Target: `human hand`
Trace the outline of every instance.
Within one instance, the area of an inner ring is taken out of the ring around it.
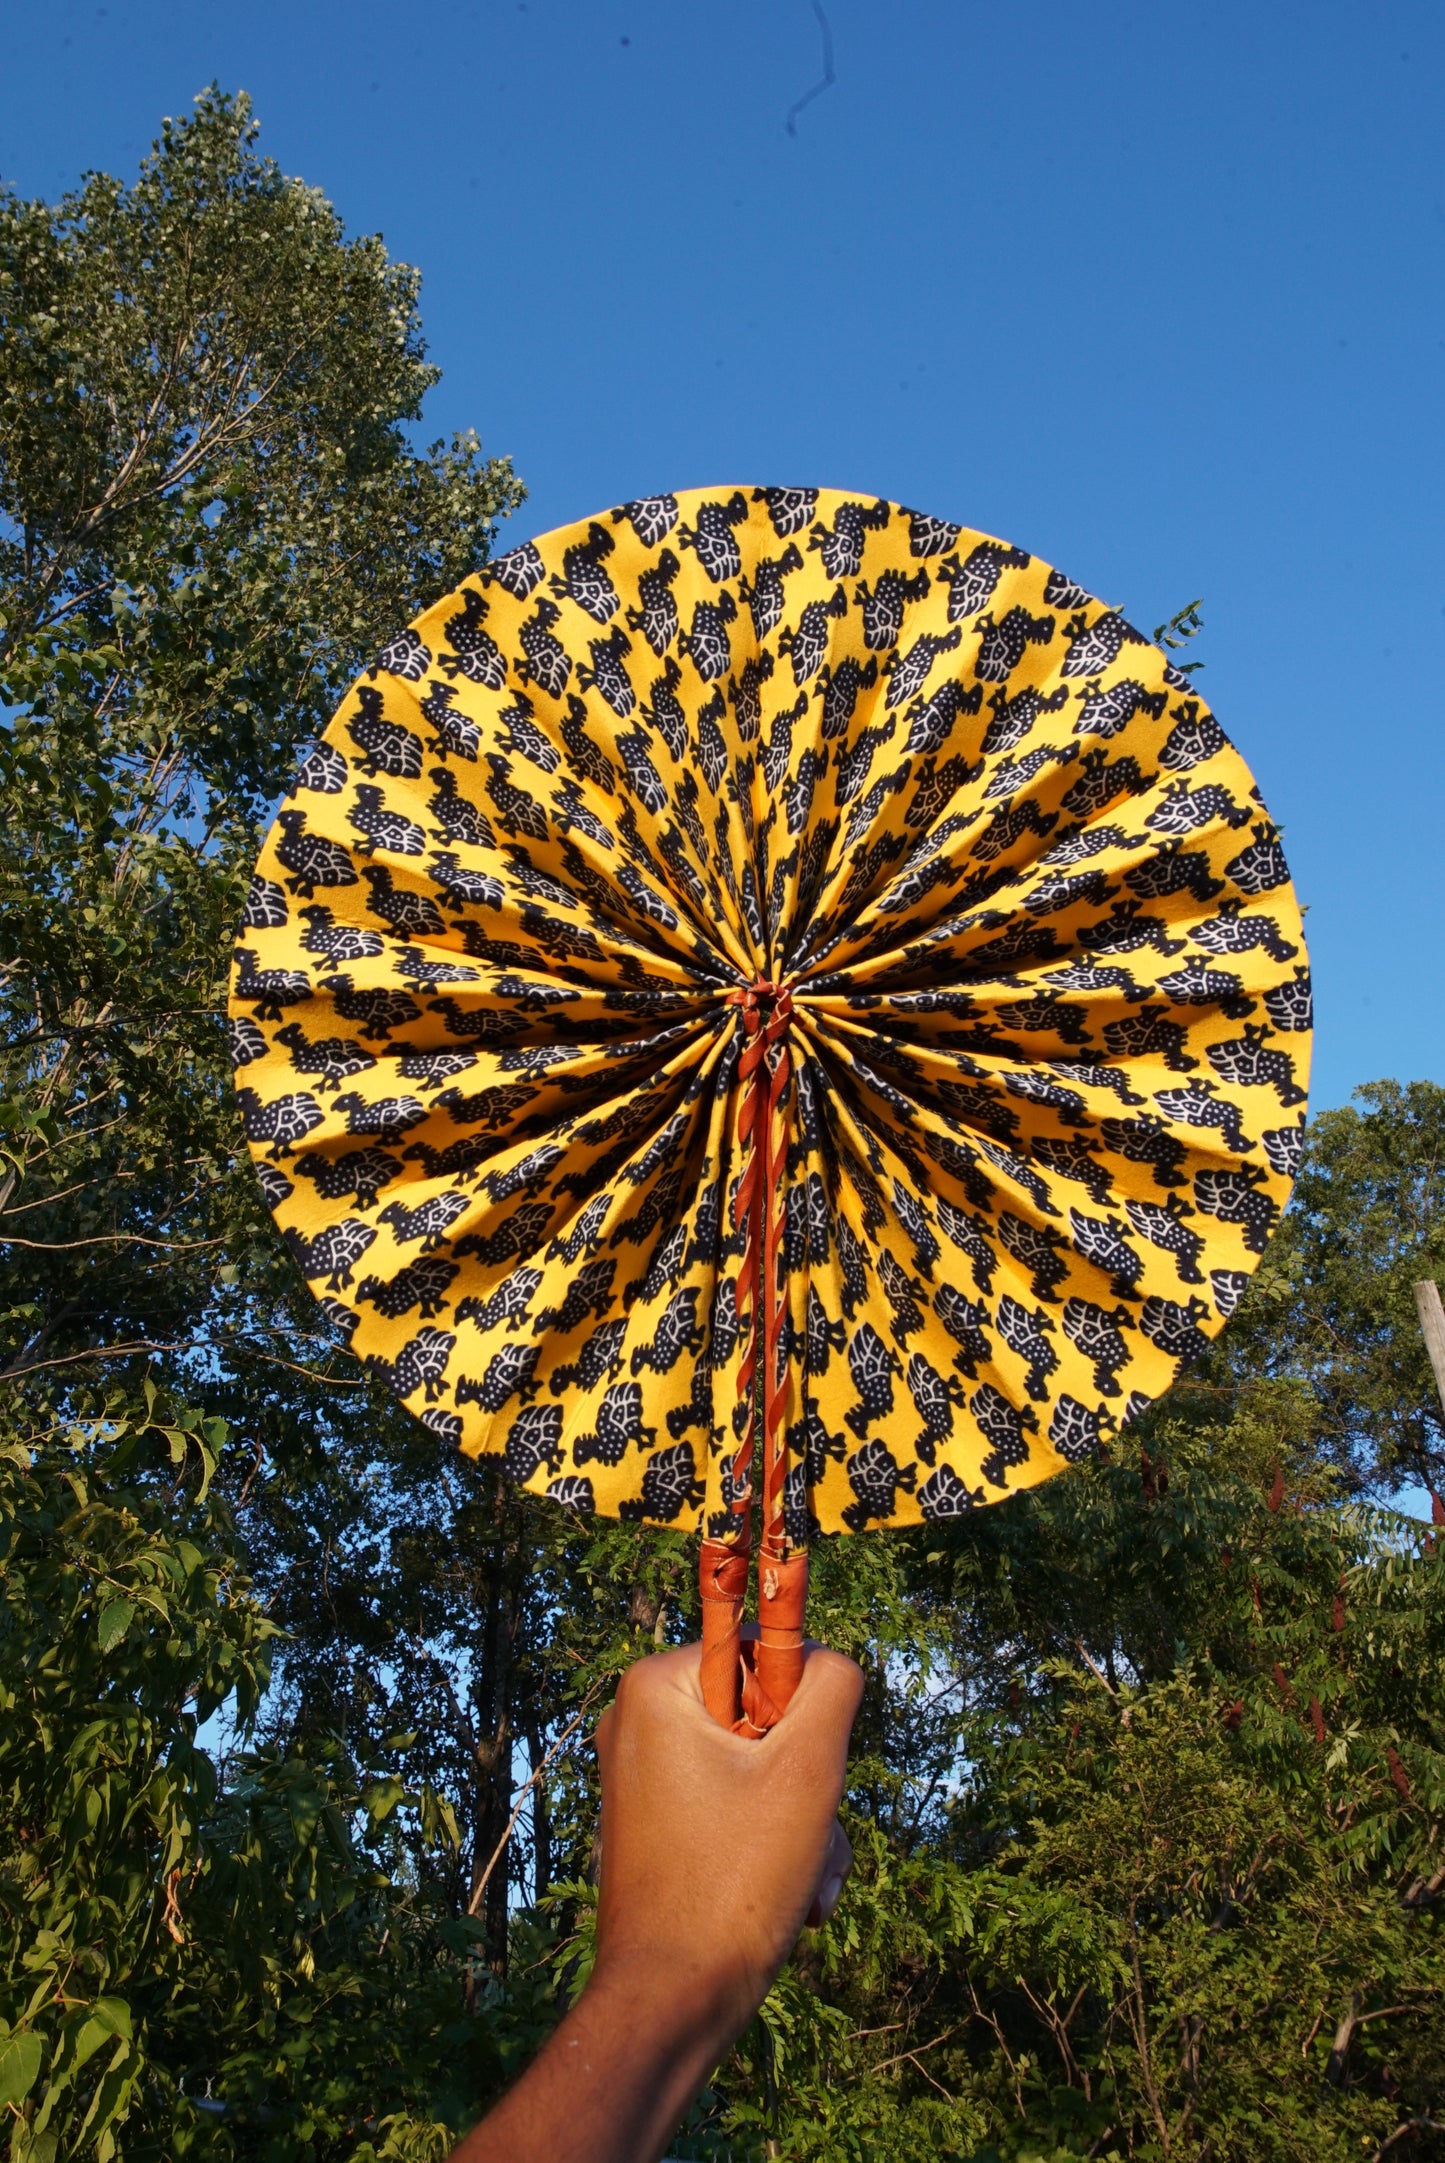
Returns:
[[[853,1661],[810,1644],[801,1681],[780,1723],[761,1740],[743,1740],[714,1723],[702,1701],[698,1644],[642,1659],[627,1672],[596,1733],[602,1780],[602,1858],[596,1967],[578,2002],[520,2081],[456,2151],[452,2163],[640,2163],[659,2156],[678,2121],[761,2002],[806,1921],[825,1920],[840,1892],[852,1858],[836,1816],[864,1676]]]
[[[762,1740],[742,1740],[715,1723],[701,1696],[698,1645],[646,1658],[627,1672],[596,1733],[602,1780],[602,1858],[598,1929],[598,1977],[666,1975],[670,1997],[686,1989],[694,2015],[710,2021],[720,2057],[758,2007],[805,1924],[822,1922],[833,1910],[851,1865],[851,1851],[836,1815],[843,1787],[849,1738],[864,1680],[857,1664],[819,1645],[809,1645],[801,1683],[782,1721]]]

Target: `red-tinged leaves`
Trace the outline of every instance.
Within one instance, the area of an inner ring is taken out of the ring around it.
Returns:
[[[1413,1802],[1413,1795],[1407,1772],[1393,1744],[1387,1747],[1387,1762],[1391,1779],[1397,1790],[1406,1802]]]
[[[1283,1503],[1285,1489],[1283,1467],[1277,1465],[1267,1500],[1267,1507],[1271,1513],[1278,1513]]]
[[[1226,1569],[1231,1568],[1233,1559],[1232,1550],[1227,1547],[1222,1549],[1220,1558],[1222,1567]]]
[[[1309,1702],[1309,1713],[1317,1743],[1323,1747],[1326,1736],[1326,1730],[1323,1712],[1317,1697],[1312,1696]]]
[[[1431,1500],[1431,1522],[1437,1527],[1445,1527],[1445,1501],[1435,1490],[1430,1490]]]
[[[1151,1504],[1158,1498],[1159,1490],[1156,1478],[1156,1470],[1147,1450],[1141,1447],[1140,1456],[1140,1473],[1145,1502]]]
[[[1243,1699],[1236,1699],[1227,1709],[1224,1714],[1222,1724],[1229,1733],[1236,1733],[1240,1727],[1243,1711]]]
[[[1292,1688],[1283,1668],[1279,1662],[1275,1662],[1272,1669],[1273,1679],[1282,1700],[1287,1704],[1293,1703],[1293,1693]]]

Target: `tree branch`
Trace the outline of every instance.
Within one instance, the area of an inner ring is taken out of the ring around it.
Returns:
[[[599,1680],[588,1692],[574,1717],[561,1732],[517,1794],[516,1802],[503,1833],[480,1876],[469,1900],[467,1914],[474,1918],[482,1903],[488,1883],[507,1846],[521,1816],[527,1796],[545,1775],[586,1716],[591,1704],[604,1684]]]
[[[226,1244],[225,1238],[189,1241],[165,1241],[134,1234],[95,1235],[81,1239],[63,1242],[34,1242],[0,1230],[0,1243],[34,1251],[60,1252],[101,1245],[123,1245],[132,1244],[169,1251],[193,1251]]]

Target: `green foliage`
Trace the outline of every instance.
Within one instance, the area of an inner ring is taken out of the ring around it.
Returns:
[[[1176,654],[1204,629],[1204,621],[1200,612],[1203,605],[1202,596],[1188,604],[1164,622],[1156,626],[1152,634],[1153,643]],[[1199,661],[1175,662],[1175,667],[1179,674],[1186,675],[1201,671],[1206,664]]]
[[[96,1431],[47,1434],[0,1456],[0,2074],[15,2163],[89,2153],[138,2157],[436,2156],[451,2144],[446,2124],[472,2113],[544,2031],[549,2016],[522,1987],[501,2011],[466,2012],[466,1976],[482,1930],[419,1903],[411,1855],[456,1844],[447,1801],[395,1776],[395,1738],[234,1752],[223,1784],[203,1731],[221,1710],[244,1727],[266,1689],[275,1633],[236,1554],[235,1530],[224,1502],[203,1494],[206,1443],[186,1477],[163,1483],[152,1460],[170,1461],[167,1427],[115,1410]]]
[[[591,1718],[629,1661],[696,1628],[695,1556],[680,1536],[571,1519],[438,1447],[360,1372],[278,1243],[236,1130],[221,1029],[226,951],[270,804],[349,677],[393,628],[479,561],[521,488],[471,437],[419,452],[409,435],[429,383],[412,273],[256,153],[247,106],[213,91],[164,135],[133,186],[95,175],[61,205],[0,201],[0,1376],[0,2121],[14,2161],[430,2163],[515,2072],[587,1977],[596,1899]],[[1442,1426],[1408,1288],[1444,1268],[1445,1090],[1381,1083],[1313,1126],[1297,1203],[1219,1348],[1106,1461],[946,1531],[826,1542],[815,1558],[812,1626],[868,1670],[846,1812],[860,1863],[833,1924],[805,1943],[676,2144],[699,2159],[1189,2158],[1194,2163],[1441,2155],[1445,1625],[1442,1549],[1373,1502],[1404,1477],[1441,1485]],[[1179,642],[1199,628],[1197,603],[1162,629]]]
[[[247,103],[211,92],[165,133],[131,188],[98,174],[54,208],[0,192],[0,693],[8,719],[0,737],[0,916],[6,927],[0,990],[0,1134],[9,1242],[0,1278],[0,1363],[84,1412],[99,1364],[154,1346],[159,1371],[256,1396],[260,1367],[324,1337],[281,1262],[248,1170],[239,1178],[222,1027],[227,946],[270,805],[356,667],[398,622],[484,557],[495,522],[521,495],[505,461],[485,461],[471,436],[418,454],[405,433],[437,372],[424,361],[414,271],[390,261],[378,239],[348,240],[327,202],[256,155]]]
[[[216,1503],[125,1487],[123,1465],[156,1430],[115,1417],[105,1423],[105,1462],[85,1435],[37,1437],[34,1452],[13,1444],[0,1454],[0,2010],[6,2036],[3,2093],[16,2118],[11,2153],[41,2160],[94,2147],[102,2162],[115,2152],[115,2129],[129,2113],[145,2062],[131,1999],[134,1977],[157,1959],[167,1932],[178,1936],[178,1890],[200,1864],[200,1825],[216,1794],[215,1767],[195,1740],[197,1726],[229,1699],[252,1714],[266,1685],[270,1627],[238,1573]],[[210,1443],[177,1422],[169,1432],[210,1469]]]
[[[834,1923],[797,1957],[723,2083],[718,2128],[772,2127],[784,2155],[998,2157],[1346,2158],[1374,2152],[1403,2126],[1389,2153],[1426,2157],[1445,2084],[1445,1955],[1438,1907],[1445,1871],[1445,1551],[1411,1519],[1329,1499],[1328,1480],[1258,1484],[1252,1475],[1265,1408],[1211,1424],[1194,1401],[1159,1416],[1145,1445],[972,1522],[927,1554],[914,1536],[883,1545],[928,1629],[929,1692],[949,1673],[970,1680],[949,1732],[949,1769],[892,1741],[926,1687],[899,1670],[867,1703],[850,1824],[860,1864]]]
[[[1359,1106],[1325,1111],[1311,1123],[1309,1148],[1290,1211],[1212,1365],[1221,1382],[1254,1372],[1294,1377],[1309,1391],[1311,1445],[1346,1471],[1352,1485],[1371,1487],[1408,1479],[1445,1490],[1445,1416],[1416,1319],[1412,1284],[1431,1276],[1445,1284],[1445,1088],[1433,1083],[1381,1081],[1358,1091]]]

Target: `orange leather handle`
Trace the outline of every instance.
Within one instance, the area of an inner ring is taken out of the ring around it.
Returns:
[[[699,1565],[702,1612],[701,1685],[706,1709],[719,1724],[735,1730],[741,1716],[742,1668],[740,1631],[749,1573],[749,1557],[746,1545],[731,1546],[709,1539],[702,1540]]]
[[[741,1627],[749,1570],[748,1549],[704,1539],[700,1559],[703,1630],[701,1684],[706,1709],[717,1722],[737,1735],[759,1739],[782,1717],[800,1682],[805,1658],[803,1622],[809,1562],[805,1552],[771,1558],[765,1546],[759,1565],[759,1628],[756,1638],[742,1639]]]
[[[762,1725],[771,1726],[785,1711],[801,1679],[804,1662],[804,1617],[808,1579],[808,1559],[805,1551],[771,1558],[765,1542],[759,1564],[759,1635],[755,1650],[754,1669],[761,1699],[760,1711],[772,1711]]]
[[[785,1207],[783,1181],[787,1152],[786,1105],[792,1072],[787,1037],[793,1011],[791,987],[763,978],[729,995],[739,1011],[743,1039],[737,1074],[743,1088],[738,1125],[742,1162],[734,1206],[734,1226],[746,1236],[736,1298],[745,1349],[739,1380],[743,1439],[731,1469],[733,1532],[729,1539],[704,1538],[699,1556],[703,1627],[701,1682],[705,1704],[715,1720],[741,1736],[761,1737],[780,1719],[798,1686],[804,1662],[803,1618],[808,1574],[806,1553],[792,1547],[785,1530],[787,1383],[782,1352],[785,1306],[781,1279]],[[751,1545],[752,1462],[759,1436],[763,1444],[759,1625],[756,1638],[741,1638]]]

